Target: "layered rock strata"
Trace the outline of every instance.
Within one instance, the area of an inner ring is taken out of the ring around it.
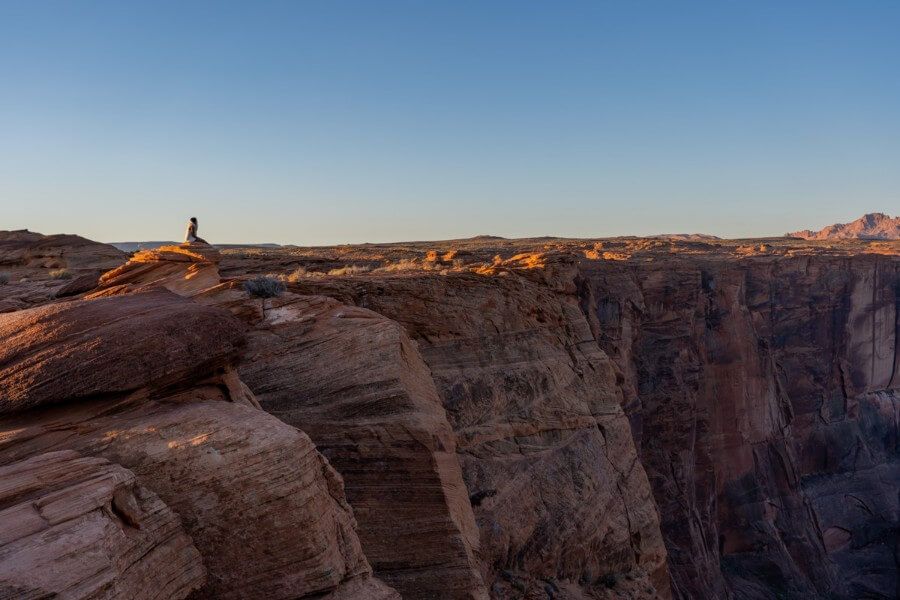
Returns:
[[[363,549],[378,576],[401,592],[404,598],[487,598],[477,563],[478,533],[457,457],[455,440],[429,371],[415,345],[398,324],[374,312],[342,304],[328,297],[287,295],[265,302],[264,316],[254,322],[245,357],[240,366],[240,377],[250,386],[264,409],[286,422],[304,430],[344,478],[347,497],[356,512]],[[245,304],[259,301],[241,302],[239,313],[250,314]]]
[[[300,598],[332,595],[336,598],[398,598],[395,592],[374,578],[360,547],[352,511],[344,498],[342,481],[305,434],[260,410],[248,389],[238,380],[232,365],[243,334],[242,325],[226,311],[199,305],[162,289],[150,292],[96,300],[82,300],[0,315],[0,338],[4,339],[0,371],[0,465],[15,465],[55,451],[73,450],[87,457],[101,457],[135,474],[138,483],[157,495],[179,518],[198,552],[208,575],[196,598]],[[14,554],[6,554],[5,566],[22,564]]]
[[[55,597],[64,598],[184,598],[203,584],[205,573],[200,554],[182,528],[179,517],[152,492],[138,482],[133,472],[100,458],[84,457],[73,451],[42,453],[0,468],[0,597],[30,599]]]
[[[309,281],[294,287],[299,291],[324,293],[382,314],[400,322],[415,341],[432,374],[457,440],[457,451],[479,531],[482,574],[493,597],[524,597],[531,593],[572,597],[630,594],[634,597],[669,597],[664,547],[649,484],[636,453],[621,402],[614,366],[597,344],[576,301],[572,282],[554,289],[546,284],[544,272],[535,268],[534,278],[511,273],[494,277],[466,274],[413,276],[374,280]]]
[[[586,262],[582,267],[582,301],[598,339],[626,376],[625,389],[641,457],[652,483],[660,511],[676,597],[759,598],[774,594],[790,597],[892,598],[897,590],[895,539],[899,528],[896,483],[900,478],[897,445],[898,386],[897,314],[900,303],[900,261],[890,256],[869,255],[847,259],[834,257],[755,258],[734,262],[718,260],[672,260],[654,263]]]

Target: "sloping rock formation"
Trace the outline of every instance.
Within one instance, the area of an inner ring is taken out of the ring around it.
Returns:
[[[900,217],[891,217],[883,213],[869,213],[850,223],[833,224],[818,231],[805,230],[787,234],[790,237],[812,240],[868,239],[873,240],[900,240]]]
[[[232,369],[243,326],[226,311],[199,305],[162,289],[153,292],[96,300],[84,300],[0,315],[4,354],[0,360],[0,464],[9,465],[63,449],[103,458],[133,472],[140,484],[155,493],[180,519],[200,554],[208,576],[195,598],[397,598],[397,594],[373,577],[354,530],[354,517],[344,498],[341,479],[303,433],[258,409],[254,398]]]
[[[203,583],[205,573],[199,553],[183,530],[179,518],[153,493],[138,483],[133,473],[104,459],[83,457],[71,450],[42,454],[0,468],[0,597],[30,599],[55,597],[66,598],[185,598]]]
[[[107,244],[92,241],[76,235],[60,234],[47,236],[26,230],[18,231],[0,231],[0,267],[16,267],[28,269],[66,269],[74,271],[85,270],[105,270],[113,268],[121,264],[126,256],[123,252]]]
[[[287,295],[264,302],[265,310],[255,322],[239,372],[266,411],[304,430],[344,478],[347,498],[354,508],[364,552],[380,578],[400,591],[404,598],[487,598],[477,563],[478,534],[456,453],[455,441],[429,371],[415,345],[398,324],[374,312],[342,304],[328,297]],[[245,305],[262,301],[228,302],[229,293],[209,296],[223,300],[238,314],[254,314]]]
[[[180,245],[164,246],[150,250],[141,251],[132,256],[125,264],[104,274],[99,280],[99,291],[94,296],[139,291],[163,287],[183,296],[190,296],[219,284],[218,264],[220,259],[220,253],[210,245],[201,243],[185,243]]]
[[[94,288],[102,272],[120,265],[125,261],[126,255],[113,247],[73,235],[57,235],[47,236],[25,230],[17,231],[0,231],[0,313],[10,312],[45,303],[55,298],[82,293]]]
[[[66,402],[103,394],[123,393],[150,386],[159,388],[179,382],[196,374],[210,372],[229,363],[244,340],[241,324],[227,313],[185,301],[164,289],[145,293],[86,302],[72,302],[47,305],[0,318],[0,414],[12,412],[58,402]]]
[[[383,314],[402,324],[416,343],[431,372],[457,439],[457,450],[479,530],[483,576],[493,597],[528,597],[532,594],[574,598],[629,594],[633,597],[669,597],[664,548],[649,484],[635,450],[617,386],[614,366],[597,345],[573,295],[575,287],[571,280],[556,291],[545,285],[545,273],[537,268],[523,276],[429,275],[383,279],[311,280],[293,288],[300,291],[323,293]]]

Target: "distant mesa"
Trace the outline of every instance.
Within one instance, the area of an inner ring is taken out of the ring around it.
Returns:
[[[676,233],[672,234],[663,234],[647,236],[654,239],[661,239],[679,241],[704,241],[721,240],[722,238],[710,234],[694,233]]]
[[[108,244],[124,252],[130,253],[142,250],[153,250],[165,246],[178,244],[178,242],[172,241],[146,241],[142,242],[111,242]]]
[[[786,234],[787,237],[811,240],[866,239],[871,240],[900,240],[900,217],[892,217],[883,213],[869,213],[850,223],[829,225],[818,231],[806,230]]]

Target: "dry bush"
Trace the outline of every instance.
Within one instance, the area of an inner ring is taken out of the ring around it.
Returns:
[[[367,265],[348,265],[340,268],[333,269],[328,272],[328,275],[333,276],[355,275],[372,271],[372,267]]]
[[[310,273],[304,266],[299,266],[293,271],[285,276],[282,276],[284,281],[293,283],[297,282],[310,275]]]
[[[408,259],[403,259],[396,262],[390,263],[376,269],[376,271],[385,272],[391,272],[415,270],[432,270],[436,267],[429,263],[421,263],[412,257]]]
[[[72,274],[68,270],[64,269],[57,269],[49,272],[48,274],[50,278],[58,280],[66,280],[72,278]]]
[[[279,280],[272,277],[265,277],[261,276],[250,280],[245,281],[242,288],[248,293],[253,296],[261,298],[270,298],[280,296],[285,290],[285,285]]]

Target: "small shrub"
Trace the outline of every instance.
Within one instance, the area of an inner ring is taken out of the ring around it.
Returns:
[[[413,270],[421,270],[425,265],[420,264],[414,259],[404,259],[396,262],[386,264],[375,270],[385,272],[391,272]],[[431,268],[431,265],[427,265],[427,268]]]
[[[326,275],[326,273],[321,271],[316,271],[308,270],[306,267],[300,266],[293,271],[287,274],[283,273],[276,274],[270,273],[268,276],[279,280],[286,283],[297,283],[312,278],[322,277]]]
[[[253,296],[261,298],[271,298],[279,296],[284,292],[285,288],[284,284],[277,279],[270,277],[264,277],[260,276],[250,280],[245,281],[242,288],[248,293]]]
[[[367,265],[348,265],[337,269],[333,269],[328,272],[328,275],[333,276],[355,275],[372,271],[372,267]]]
[[[72,278],[72,274],[68,270],[64,269],[57,269],[49,272],[50,278],[58,280],[67,280]]]
[[[424,261],[421,262],[414,258],[400,260],[392,263],[388,263],[375,270],[381,272],[416,271],[434,271],[440,268],[439,263]]]
[[[303,266],[299,266],[292,272],[284,277],[285,281],[293,283],[297,282],[301,280],[305,277],[309,275],[309,271]]]
[[[0,273],[0,285],[5,285],[9,283],[10,277],[8,273]]]

